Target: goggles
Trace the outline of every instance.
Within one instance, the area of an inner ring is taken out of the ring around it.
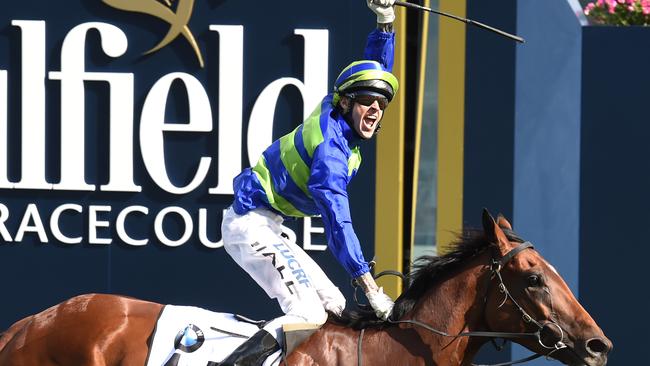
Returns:
[[[368,93],[350,93],[346,95],[355,102],[360,104],[364,106],[370,106],[376,101],[378,104],[380,110],[384,110],[388,106],[389,102],[386,97],[378,93],[366,94]]]

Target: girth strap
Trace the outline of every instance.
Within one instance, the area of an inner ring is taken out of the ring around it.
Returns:
[[[365,328],[362,328],[360,331],[358,342],[358,348],[357,352],[358,360],[358,366],[362,366],[362,341],[365,330]]]

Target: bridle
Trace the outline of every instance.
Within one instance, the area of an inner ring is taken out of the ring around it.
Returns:
[[[496,278],[498,282],[499,293],[504,294],[504,298],[496,308],[501,308],[510,299],[520,313],[524,322],[528,324],[532,324],[537,327],[537,331],[532,333],[504,333],[508,336],[504,336],[496,335],[500,332],[489,332],[487,333],[496,333],[489,337],[506,338],[524,338],[532,336],[536,338],[539,344],[545,349],[551,351],[545,354],[537,354],[521,360],[490,366],[505,366],[528,361],[539,357],[544,356],[548,359],[554,352],[567,347],[564,342],[565,333],[559,324],[553,321],[549,321],[541,322],[536,320],[517,302],[508,289],[501,275],[501,271],[509,261],[522,251],[529,248],[534,249],[533,243],[526,241],[511,250],[499,259],[492,259],[490,267],[490,275],[489,280]],[[542,331],[548,326],[553,326],[559,331],[560,339],[552,345],[546,345],[542,339]],[[546,289],[550,299],[551,313],[555,314],[552,298],[548,289]],[[487,302],[487,295],[484,301]]]
[[[565,333],[558,323],[552,321],[542,322],[536,320],[526,312],[513,297],[505,284],[501,275],[501,271],[509,261],[522,251],[526,249],[534,249],[533,243],[527,241],[520,244],[499,258],[493,258],[489,268],[490,272],[489,281],[495,278],[497,279],[499,291],[504,294],[504,299],[497,308],[501,308],[509,298],[521,314],[522,318],[525,323],[535,325],[538,329],[534,332],[523,333],[482,331],[464,332],[457,334],[450,334],[436,329],[422,322],[415,320],[386,320],[392,324],[411,324],[428,330],[436,334],[446,337],[458,338],[459,337],[481,337],[509,339],[536,338],[539,344],[544,348],[551,351],[545,354],[534,354],[523,359],[503,363],[487,365],[479,365],[473,364],[473,366],[507,366],[527,362],[543,356],[548,358],[555,352],[568,346],[563,342]],[[550,325],[556,327],[560,333],[560,339],[551,346],[544,344],[542,337],[542,331]],[[362,366],[362,358],[361,345],[364,329],[362,329],[359,336],[358,351],[358,365]],[[553,307],[551,297],[551,308]],[[487,294],[485,300],[487,303]]]
[[[504,294],[504,298],[497,308],[501,308],[506,303],[508,299],[513,303],[521,314],[524,322],[528,324],[534,324],[537,328],[536,332],[525,333],[483,331],[465,332],[457,334],[450,334],[446,332],[438,330],[425,323],[415,320],[387,320],[388,323],[395,324],[411,324],[428,330],[441,336],[454,338],[463,337],[487,337],[493,339],[499,338],[504,339],[536,338],[539,344],[550,352],[543,354],[537,353],[523,359],[503,363],[487,365],[479,365],[473,364],[473,366],[507,366],[527,362],[538,358],[544,356],[548,358],[555,352],[567,347],[564,342],[565,332],[556,322],[552,321],[541,322],[534,319],[514,298],[509,291],[501,275],[501,271],[509,261],[522,251],[528,249],[534,249],[533,243],[527,241],[521,243],[499,258],[493,258],[489,268],[490,272],[489,281],[496,278],[498,282],[499,293]],[[542,339],[542,331],[549,326],[556,327],[559,331],[560,335],[560,339],[552,345],[545,345]],[[362,340],[365,329],[361,329],[358,342],[358,365],[362,366]],[[552,298],[551,296],[551,309],[554,313]],[[394,271],[389,271],[389,274],[395,274]],[[487,294],[484,301],[487,303]],[[376,277],[381,276],[380,272]]]

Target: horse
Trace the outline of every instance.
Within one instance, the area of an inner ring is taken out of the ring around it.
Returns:
[[[613,344],[575,297],[557,271],[527,242],[514,233],[511,224],[500,215],[496,220],[484,209],[482,221],[484,230],[466,230],[459,235],[450,252],[440,256],[423,256],[414,263],[413,271],[408,275],[409,285],[397,299],[391,317],[385,321],[378,319],[369,311],[345,312],[340,317],[330,313],[328,321],[281,360],[281,365],[428,365],[469,366],[482,345],[494,338],[506,339],[523,345],[535,354],[527,359],[543,356],[555,359],[567,365],[604,366]],[[75,297],[15,323],[0,337],[0,366],[58,366],[62,365],[125,366],[142,366],[146,364],[152,335],[164,305],[122,296],[101,294],[87,294]]]

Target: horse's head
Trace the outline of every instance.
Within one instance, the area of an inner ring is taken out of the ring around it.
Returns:
[[[612,347],[612,343],[577,300],[560,275],[529,243],[518,239],[512,232],[512,228],[509,222],[501,216],[496,220],[485,210],[483,216],[483,228],[487,239],[495,245],[496,250],[493,256],[491,284],[486,303],[486,321],[491,331],[522,333],[539,333],[539,337],[523,338],[512,340],[537,353],[547,355],[569,365],[601,366],[607,364],[607,356]]]

